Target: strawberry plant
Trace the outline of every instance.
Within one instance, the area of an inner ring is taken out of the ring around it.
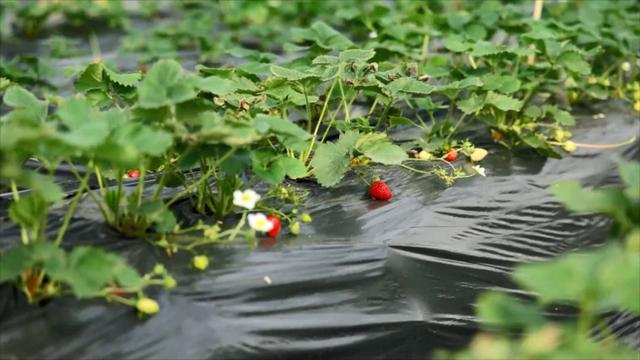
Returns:
[[[640,163],[620,163],[620,175],[624,186],[614,188],[594,189],[584,189],[575,180],[558,183],[550,188],[557,200],[573,212],[605,214],[614,220],[611,232],[612,240],[605,246],[596,249],[568,254],[546,261],[517,266],[513,275],[516,282],[526,289],[535,293],[538,300],[535,305],[502,293],[488,293],[481,296],[477,305],[477,313],[482,323],[493,332],[476,335],[468,350],[455,354],[441,354],[441,358],[483,359],[488,358],[541,358],[594,357],[624,359],[633,358],[636,353],[615,338],[604,315],[612,311],[640,314],[640,225]],[[577,320],[551,321],[545,319],[544,310],[548,305],[574,305],[579,311]],[[517,337],[509,335],[514,331],[520,331]]]
[[[257,236],[298,235],[311,216],[299,213],[304,206],[309,181],[325,188],[337,186],[346,178],[355,175],[373,200],[392,201],[399,197],[378,175],[385,166],[434,177],[451,186],[458,180],[486,174],[481,164],[490,151],[476,145],[466,130],[483,131],[506,149],[528,148],[548,157],[559,157],[580,147],[614,147],[630,143],[598,145],[580,143],[569,130],[576,122],[571,108],[615,97],[640,112],[638,4],[632,1],[606,2],[546,2],[539,17],[531,18],[528,0],[506,4],[496,1],[341,1],[315,2],[293,1],[144,2],[134,11],[118,0],[44,1],[30,2],[11,1],[1,4],[11,22],[0,27],[3,36],[15,33],[35,36],[54,25],[57,18],[77,29],[101,19],[124,31],[117,54],[131,55],[140,71],[123,71],[100,55],[98,37],[92,32],[86,45],[81,38],[51,36],[45,42],[52,58],[66,58],[88,45],[92,50],[92,63],[63,70],[58,62],[27,54],[0,60],[0,89],[3,93],[0,124],[0,186],[12,194],[8,216],[20,229],[21,246],[1,253],[8,265],[1,279],[15,282],[32,302],[72,292],[80,297],[102,297],[128,304],[149,315],[158,311],[158,304],[140,293],[147,285],[176,285],[163,268],[142,277],[115,255],[93,248],[68,249],[63,241],[80,202],[86,199],[96,204],[106,224],[124,237],[143,239],[171,254],[184,250],[192,255],[191,267],[202,272],[210,266],[206,246],[244,240],[255,246]],[[54,174],[64,165],[77,180],[71,192],[56,182]],[[63,206],[66,210],[59,228],[53,228],[48,216],[51,208]],[[142,14],[149,23],[147,32],[129,28],[129,19]],[[182,219],[175,210],[185,205],[199,217],[195,220]],[[194,70],[176,60],[194,55],[198,62]],[[617,213],[621,235],[633,224]],[[72,90],[61,78],[73,79]],[[24,165],[35,162],[35,171]]]
[[[135,307],[141,300],[148,303],[156,303],[151,299],[144,297],[143,290],[153,284],[171,288],[175,286],[175,281],[161,265],[157,265],[153,272],[141,276],[137,271],[126,264],[125,260],[116,255],[94,247],[85,246],[77,247],[71,251],[66,251],[49,241],[40,241],[17,247],[0,254],[0,282],[14,281],[26,296],[29,303],[36,303],[46,299],[72,294],[79,298],[92,298],[101,297],[108,301],[114,301]],[[142,313],[152,313],[141,308]]]
[[[26,2],[10,0],[1,5],[12,9],[15,16],[15,25],[21,32],[30,37],[38,35],[43,32],[49,19],[58,15],[64,17],[65,23],[75,26],[85,25],[89,22],[98,19],[103,20],[113,27],[126,26],[128,18],[125,15],[122,0],[87,0],[73,1],[45,0],[33,2]]]

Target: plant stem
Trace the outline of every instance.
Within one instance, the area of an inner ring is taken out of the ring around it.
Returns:
[[[399,164],[399,166],[408,170],[419,173],[424,174],[430,175],[433,174],[429,171],[422,170],[411,167],[403,164]]]
[[[139,178],[138,179],[138,183],[136,187],[137,193],[137,197],[136,202],[137,206],[140,206],[142,202],[143,193],[144,189],[144,181],[146,173],[146,168],[143,166],[141,169]]]
[[[369,120],[371,115],[372,115],[376,108],[378,103],[378,97],[376,96],[373,103],[370,108],[368,112],[367,113],[367,120]]]
[[[411,103],[408,99],[405,99],[405,102],[411,110],[413,110],[415,115],[420,121],[422,125],[423,126],[416,125],[414,122],[414,125],[420,128],[427,129],[428,129],[428,127],[425,122],[423,118],[420,116],[418,112]]]
[[[160,193],[164,187],[164,182],[166,178],[167,170],[166,168],[165,168],[162,175],[161,176],[152,195],[151,201],[152,200],[153,201],[157,199]]]
[[[578,147],[589,148],[600,149],[604,149],[615,148],[631,144],[635,142],[636,141],[636,137],[635,136],[623,142],[616,143],[610,144],[594,144],[576,143],[574,144]]]
[[[312,122],[312,112],[308,97],[308,92],[306,86],[304,82],[301,82],[305,99],[305,103],[307,114],[307,132],[311,132]]]
[[[95,32],[91,32],[90,36],[89,37],[89,41],[94,63],[100,63],[101,61],[101,52],[99,43],[96,35]]]
[[[120,205],[120,200],[122,197],[123,183],[123,179],[124,173],[122,170],[118,170],[117,181],[117,188],[116,193],[118,204],[116,207],[114,217],[116,219],[118,219],[120,215],[120,208],[119,203]]]
[[[18,191],[16,182],[13,180],[11,180],[10,185],[13,197],[16,202],[20,200],[20,196]]]
[[[448,136],[447,135],[447,140],[449,140],[452,135],[455,134],[456,131],[467,115],[468,114],[463,113],[458,120],[454,126],[452,130]]]
[[[385,107],[383,112],[376,124],[374,130],[376,130],[382,125],[383,121],[386,117],[393,103],[394,99],[390,97],[389,101]]]
[[[346,123],[349,124],[350,124],[350,111],[349,107],[346,102],[346,98],[342,84],[342,80],[341,79],[338,83],[342,99],[342,102],[344,106],[345,118]]]
[[[443,158],[435,158],[431,160],[427,160],[417,159],[416,159],[413,158],[406,161],[425,162],[439,161],[444,163],[449,167],[450,167],[452,171],[455,171],[455,167],[448,161]]]
[[[228,241],[231,242],[234,240],[240,230],[244,225],[246,221],[247,213],[249,212],[245,211],[242,216],[240,220],[229,236]]]
[[[98,166],[94,166],[97,180],[98,181],[99,189],[101,196],[104,197],[105,195],[105,193],[103,179],[101,172]]]
[[[259,208],[259,209],[264,210],[270,213],[274,213],[285,219],[290,222],[292,221],[292,218],[288,216],[283,212],[275,208],[268,206],[264,205]]]
[[[13,198],[16,203],[20,200],[20,196],[18,191],[17,188],[16,182],[13,180],[11,180],[10,185]],[[26,230],[22,225],[21,227],[21,240],[24,245],[28,244],[29,240],[28,235]]]
[[[110,213],[109,209],[105,207],[105,205],[101,202],[99,200],[90,188],[88,188],[88,193],[92,200],[97,204],[101,211],[107,223],[113,224],[115,219],[111,219]],[[69,161],[67,161],[68,164],[72,173],[78,180],[82,182],[83,178],[79,174],[79,173],[73,164]]]
[[[88,184],[91,173],[87,172],[83,178],[78,189],[77,190],[65,214],[62,226],[58,232],[57,236],[54,242],[55,246],[59,246],[69,225],[74,213],[77,206],[78,205],[84,191]]]
[[[342,109],[343,103],[340,103],[337,109],[334,111],[332,116],[331,117],[328,125],[324,132],[322,137],[321,138],[320,143],[323,143],[328,135],[329,132],[334,123],[338,113]]]
[[[113,300],[122,304],[131,306],[135,307],[136,303],[137,302],[133,299],[127,299],[123,297],[117,295],[111,294],[109,294],[106,299]]]
[[[301,159],[303,163],[306,163],[313,149],[320,126],[323,120],[325,114],[334,89],[336,84],[339,80],[339,77],[337,77],[332,84],[326,98],[320,115],[313,134],[310,145],[307,151],[303,155]]]
[[[424,66],[426,62],[426,59],[428,54],[428,50],[430,39],[429,35],[425,34],[423,38],[423,41],[421,51],[420,62],[420,66]]]
[[[235,152],[236,152],[237,148],[231,148],[228,152],[215,162],[211,167],[205,174],[201,174],[201,177],[196,181],[186,186],[184,190],[177,194],[166,203],[167,207],[171,205],[181,198],[184,195],[189,193],[202,182],[207,180],[215,171],[216,165],[223,162]]]

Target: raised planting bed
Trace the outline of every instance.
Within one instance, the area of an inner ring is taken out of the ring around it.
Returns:
[[[640,347],[640,149],[638,145],[640,102],[640,6],[634,2],[562,2],[524,1],[516,3],[458,1],[338,2],[270,1],[158,2],[95,1],[90,9],[67,2],[10,3],[6,7],[0,75],[0,293],[0,353],[3,358],[372,358],[389,359],[630,358]]]

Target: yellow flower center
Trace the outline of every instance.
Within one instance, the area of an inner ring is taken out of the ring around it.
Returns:
[[[266,227],[267,223],[265,219],[257,219],[255,223],[256,227],[261,228],[262,228]]]
[[[252,196],[249,194],[246,194],[242,195],[242,201],[247,201],[247,202],[252,200]]]

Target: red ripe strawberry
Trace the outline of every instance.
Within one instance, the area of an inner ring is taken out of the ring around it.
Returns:
[[[140,172],[141,171],[133,169],[135,170],[128,170],[127,173],[128,178],[136,178],[140,177]]]
[[[392,198],[393,195],[390,188],[388,187],[386,183],[380,180],[376,180],[370,185],[369,192],[371,197],[376,200],[386,201]]]
[[[273,227],[272,228],[267,234],[268,236],[272,238],[276,238],[278,236],[281,226],[281,222],[279,218],[272,214],[267,216],[267,220],[272,223]]]
[[[451,149],[449,152],[448,151],[444,157],[444,160],[451,162],[455,161],[458,157],[458,154],[456,150],[455,149]]]

